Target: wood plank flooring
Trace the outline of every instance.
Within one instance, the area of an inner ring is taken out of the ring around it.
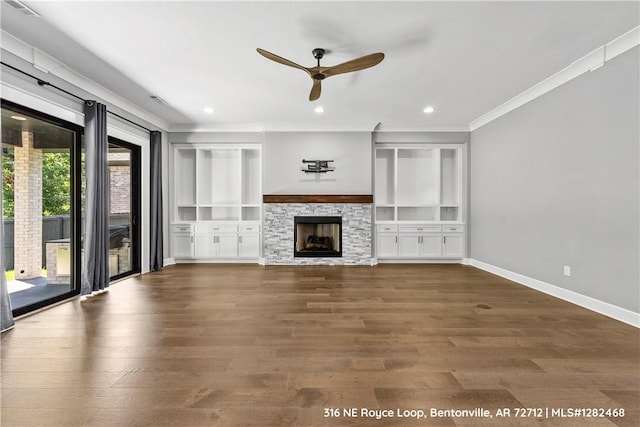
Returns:
[[[81,301],[77,299],[19,320],[15,328],[1,336],[2,369],[0,426],[503,426],[606,426],[635,427],[640,426],[640,335],[637,329],[466,265],[380,265],[373,267],[332,267],[324,266],[262,267],[255,265],[181,265],[115,283],[106,293]],[[570,408],[624,410],[624,416],[568,417]],[[516,418],[515,408],[555,409],[555,416],[533,412]],[[494,418],[476,416],[470,410],[487,409]],[[509,407],[512,416],[498,417],[497,410]],[[425,418],[414,419],[409,410],[425,411]],[[450,411],[434,418],[431,409]],[[357,416],[348,417],[351,407]]]

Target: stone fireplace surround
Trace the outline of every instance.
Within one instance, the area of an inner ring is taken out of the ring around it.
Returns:
[[[265,265],[372,265],[372,205],[373,199],[371,195],[263,195],[263,217],[264,221],[263,236],[263,252]],[[294,257],[294,216],[342,216],[342,257]]]

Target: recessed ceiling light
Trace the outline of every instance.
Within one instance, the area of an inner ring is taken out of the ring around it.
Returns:
[[[435,110],[435,108],[431,106],[428,106],[424,108],[423,112],[427,114],[433,113]]]
[[[205,107],[203,111],[206,113],[211,114],[215,112],[214,108],[212,107]]]
[[[317,106],[314,110],[315,112],[320,114],[325,112],[325,111],[324,107],[320,106]]]
[[[24,121],[28,120],[27,119],[27,118],[20,116],[12,115],[11,118],[15,120]]]

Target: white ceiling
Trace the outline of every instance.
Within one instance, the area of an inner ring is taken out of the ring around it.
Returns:
[[[380,124],[382,129],[460,129],[487,112],[638,25],[638,1],[472,2],[441,1],[269,2],[227,1],[24,1],[42,16],[38,18],[26,17],[2,2],[2,29],[54,57],[80,73],[170,123],[172,128],[261,126],[267,127],[337,124]],[[307,101],[312,81],[303,71],[277,64],[255,53],[258,46],[307,67],[316,65],[310,50],[319,46],[329,50],[321,65],[332,65],[374,52],[385,52],[385,60],[375,67],[355,73],[334,76],[324,81],[322,95],[317,102]],[[169,106],[159,105],[149,99],[152,94],[167,100]],[[429,104],[437,110],[426,116],[422,111]],[[214,106],[216,114],[203,113],[204,106]],[[313,111],[319,104],[327,110],[320,116]]]

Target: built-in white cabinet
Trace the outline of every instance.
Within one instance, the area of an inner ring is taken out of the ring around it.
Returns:
[[[442,258],[462,258],[464,255],[464,226],[443,226],[442,253]]]
[[[376,230],[376,253],[378,259],[426,260],[431,259],[461,259],[464,255],[464,226],[443,226],[439,225],[407,226],[402,226],[377,225]]]
[[[196,258],[200,259],[223,258],[236,258],[238,255],[238,234],[236,225],[211,225],[197,224],[196,229],[195,243],[196,245],[195,252]]]
[[[260,254],[260,241],[259,226],[241,225],[238,236],[238,257],[245,259],[245,258],[252,259],[258,258]]]
[[[189,224],[185,225],[174,225],[172,228],[172,239],[171,244],[173,251],[173,257],[183,259],[193,259],[195,256],[195,233],[192,225]]]
[[[399,226],[399,257],[406,258],[427,258],[440,257],[442,253],[441,238],[441,226]]]
[[[377,226],[376,240],[377,256],[380,258],[394,258],[398,256],[398,232],[397,226],[390,225],[392,226]]]
[[[376,255],[378,259],[459,259],[464,256],[463,145],[441,145],[413,144],[409,145],[389,144],[379,144],[375,151],[375,188],[374,192],[376,235]]]
[[[174,144],[173,152],[174,202],[172,217],[173,224],[172,256],[177,260],[186,259],[207,260],[258,259],[260,252],[261,190],[261,151],[259,145],[217,144]],[[188,248],[186,236],[179,231],[183,227],[191,227]]]

